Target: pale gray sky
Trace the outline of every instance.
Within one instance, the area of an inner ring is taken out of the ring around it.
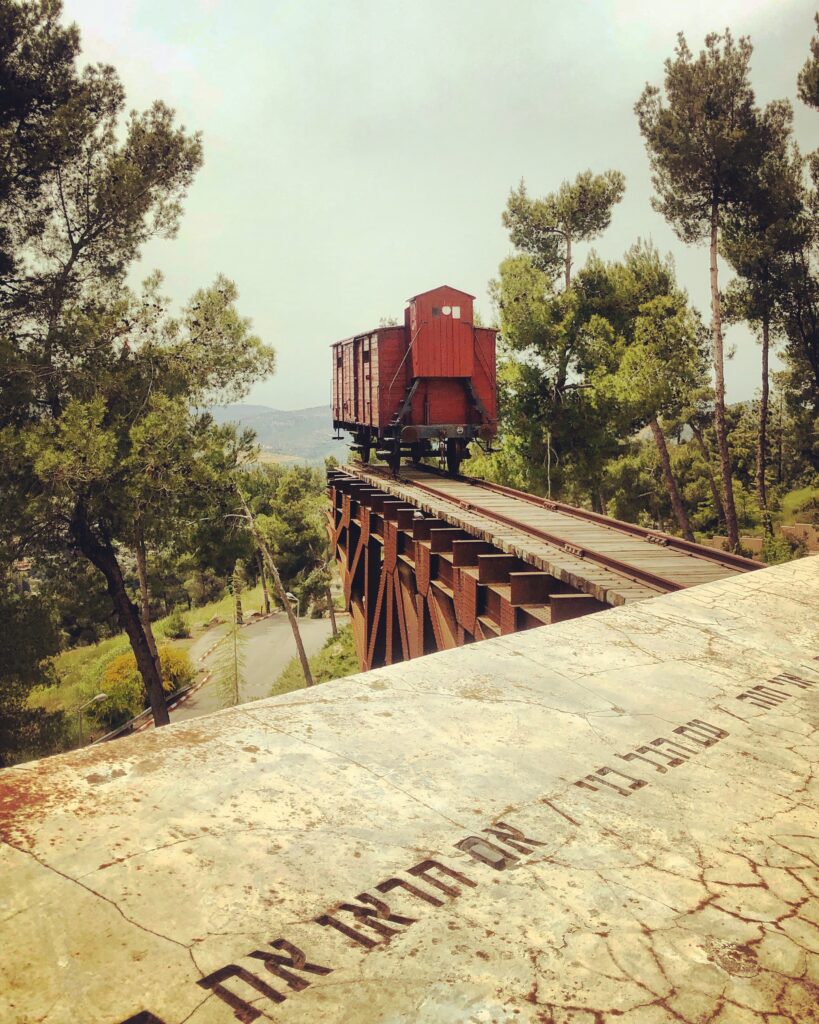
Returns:
[[[175,107],[183,124],[204,132],[205,164],[192,187],[179,237],[147,247],[142,267],[165,272],[167,292],[180,302],[223,271],[239,284],[241,310],[278,353],[278,372],[247,399],[287,409],[330,401],[329,343],[376,324],[382,316],[401,315],[406,297],[444,282],[475,293],[484,315],[491,313],[485,287],[511,246],[499,219],[510,187],[525,177],[531,194],[544,194],[583,169],[619,168],[627,177],[627,192],[597,250],[615,259],[639,236],[674,254],[681,282],[705,314],[708,300],[708,252],[682,245],[650,204],[649,166],[632,107],[647,80],[658,84],[680,29],[698,49],[706,32],[730,26],[736,35],[749,33],[755,46],[753,79],[760,101],[795,96],[795,76],[807,57],[816,0],[693,0],[683,3],[629,0],[222,0],[64,0],[66,16],[81,26],[85,58],[113,62],[122,76],[130,105],[141,108],[157,97]],[[758,381],[758,347],[745,331],[734,328],[727,339],[738,347],[727,374],[730,400],[752,397]],[[796,102],[797,135],[804,150],[819,146],[819,116]]]

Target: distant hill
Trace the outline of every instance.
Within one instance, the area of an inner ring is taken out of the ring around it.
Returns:
[[[330,405],[325,405],[295,410],[281,410],[261,405],[234,404],[211,409],[217,423],[231,422],[253,430],[259,443],[272,460],[285,462],[294,461],[321,462],[328,456],[333,455],[341,461],[347,456],[347,449],[343,441],[332,441],[333,431]]]

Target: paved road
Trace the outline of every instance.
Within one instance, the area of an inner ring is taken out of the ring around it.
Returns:
[[[245,665],[244,676],[245,681],[240,694],[242,703],[269,696],[273,684],[296,652],[295,642],[285,613],[279,612],[271,617],[243,627]],[[195,718],[221,709],[223,704],[216,685],[211,680],[186,701],[170,712],[171,722]],[[318,652],[332,631],[329,619],[312,619],[302,618],[299,622],[302,639],[308,658]],[[194,663],[215,640],[226,632],[227,626],[211,628],[191,646],[190,654]],[[214,657],[211,653],[202,664],[206,670],[211,666]]]

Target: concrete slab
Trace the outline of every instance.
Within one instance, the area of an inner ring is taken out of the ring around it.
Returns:
[[[819,558],[810,558],[579,619],[454,650],[94,748],[0,772],[0,1020],[28,1024],[296,1022],[553,1022],[561,1024],[819,1022],[819,742]]]

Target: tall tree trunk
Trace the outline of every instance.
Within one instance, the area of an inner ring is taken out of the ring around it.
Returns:
[[[762,318],[762,371],[758,437],[756,477],[758,498],[762,520],[764,534],[773,536],[772,520],[768,509],[766,485],[767,451],[767,432],[769,393],[769,357],[770,319],[767,311]]]
[[[303,645],[296,617],[293,612],[291,604],[288,599],[275,563],[265,542],[256,524],[251,511],[243,495],[238,493],[246,517],[255,541],[258,547],[262,552],[277,594],[286,611],[294,637],[300,662],[306,685],[312,687],[313,681],[312,675]]]
[[[572,251],[572,239],[570,234],[566,233],[565,237],[566,241],[565,277],[565,287],[568,292],[571,285]]]
[[[711,467],[711,453],[706,445],[702,432],[698,426],[694,423],[690,421],[690,425],[703,459],[706,475],[711,492],[715,510],[719,523],[724,525],[725,519],[724,510],[721,497]]]
[[[326,588],[326,597],[328,604],[328,609],[331,622],[332,633],[333,637],[338,635],[338,631],[335,613],[333,598],[329,584]]]
[[[257,549],[256,553],[260,576],[260,580],[263,594],[263,599],[264,615],[270,615],[270,597],[267,582],[264,560],[261,551]]]
[[[240,702],[239,686],[240,680],[238,646],[239,641],[238,634],[238,628],[241,623],[238,619],[233,623],[232,636],[232,694],[233,706],[237,706]]]
[[[723,342],[721,318],[721,302],[719,293],[717,256],[718,246],[718,200],[713,198],[711,214],[710,249],[710,271],[712,322],[712,332],[714,355],[715,381],[715,425],[723,486],[723,498],[729,549],[736,552],[739,545],[738,525],[732,483],[732,471],[727,438],[727,430],[725,418],[725,394]]]
[[[148,579],[146,549],[141,521],[138,520],[135,530],[135,554],[140,593],[140,615],[142,624],[150,650],[160,677],[162,673],[161,664],[155,639],[152,629],[150,617],[150,595]]]
[[[138,669],[144,681],[153,714],[154,722],[157,727],[169,724],[170,720],[161,679],[145,633],[137,607],[131,600],[126,590],[122,573],[112,546],[108,540],[99,540],[92,531],[84,506],[79,502],[75,508],[70,525],[71,534],[78,548],[105,577],[108,591],[120,626],[128,636],[136,661]]]
[[[235,565],[231,580],[231,588],[233,592],[235,616],[235,622],[238,626],[243,625],[243,613],[241,597],[243,587],[242,572],[240,564],[237,560]]]
[[[664,434],[656,418],[648,422],[658,450],[664,479],[671,503],[675,518],[684,538],[690,541],[694,541],[694,537],[677,482],[672,469],[669,452]]]

